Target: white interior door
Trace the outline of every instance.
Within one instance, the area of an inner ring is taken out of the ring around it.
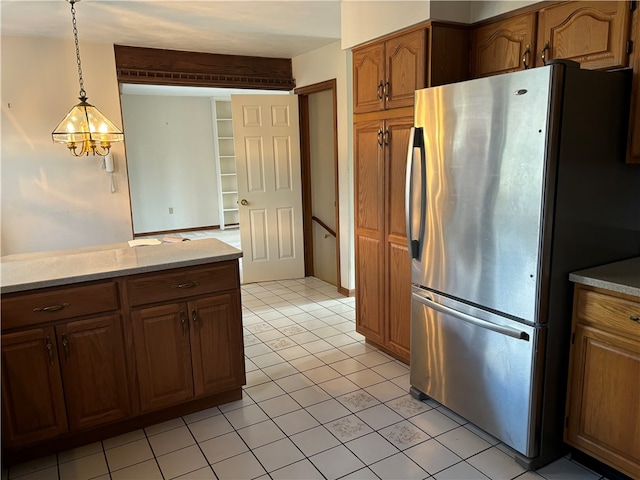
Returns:
[[[296,278],[304,277],[304,264],[298,102],[297,95],[231,95],[238,188],[240,231],[243,254],[243,283],[249,283],[260,281]]]

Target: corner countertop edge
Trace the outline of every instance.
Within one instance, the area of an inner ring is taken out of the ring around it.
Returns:
[[[601,288],[616,292],[635,296],[640,298],[640,257],[636,257],[630,259],[591,268],[570,273],[569,280],[575,283]]]

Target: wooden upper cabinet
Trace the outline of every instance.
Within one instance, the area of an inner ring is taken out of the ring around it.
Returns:
[[[475,78],[521,70],[533,66],[535,53],[536,13],[529,13],[488,24],[475,28],[471,33],[471,56],[470,60],[471,76]]]
[[[384,47],[378,44],[374,44],[353,51],[353,56],[354,112],[357,113],[384,110],[383,92],[384,86]]]
[[[630,39],[630,1],[571,1],[540,10],[538,14],[538,28],[535,66],[542,66],[547,59],[566,59],[579,62],[584,69],[609,69],[629,66],[629,60],[627,50],[627,43]]]
[[[414,105],[414,90],[425,87],[426,55],[426,33],[424,29],[415,31],[394,37],[385,42],[386,63],[386,74],[383,91],[387,108],[394,108],[410,106]]]
[[[425,87],[426,69],[426,36],[425,29],[421,29],[391,37],[385,41],[375,43],[362,47],[353,50],[354,113],[360,113],[371,112],[413,105],[414,90]]]

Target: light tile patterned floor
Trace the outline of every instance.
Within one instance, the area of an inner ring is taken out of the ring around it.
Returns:
[[[334,287],[314,278],[245,285],[242,289],[247,378],[243,399],[69,451],[3,470],[3,479],[98,479],[102,480],[173,479],[438,479],[550,479],[595,480],[601,477],[567,458],[563,458],[535,472],[526,472],[514,462],[507,447],[434,401],[418,402],[408,395],[408,367],[367,345],[354,328],[354,299],[339,296]]]

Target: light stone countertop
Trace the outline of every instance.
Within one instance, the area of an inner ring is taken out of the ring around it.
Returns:
[[[597,287],[640,297],[640,257],[630,259],[570,273],[569,279],[576,283]]]
[[[243,255],[241,251],[217,239],[208,238],[197,240],[131,247],[126,243],[121,243],[75,249],[12,255],[0,257],[0,293],[4,294],[54,286],[66,285],[89,281],[188,266],[201,265],[237,259]]]

